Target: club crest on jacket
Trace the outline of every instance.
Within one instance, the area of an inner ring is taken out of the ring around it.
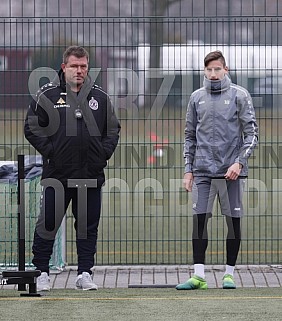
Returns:
[[[89,107],[93,110],[97,110],[98,108],[98,104],[97,100],[95,100],[92,96],[89,102]]]

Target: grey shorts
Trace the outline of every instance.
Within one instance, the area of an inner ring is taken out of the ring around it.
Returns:
[[[243,212],[243,206],[242,202],[245,183],[245,178],[239,178],[236,180],[227,180],[223,178],[219,178],[199,177],[195,176],[194,179],[192,191],[193,210],[193,214],[203,214],[205,213],[212,214],[213,207],[216,196],[218,196],[218,198],[222,214],[233,217],[242,217],[244,213]]]

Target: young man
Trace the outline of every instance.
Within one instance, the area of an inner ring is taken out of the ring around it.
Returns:
[[[105,180],[104,170],[118,143],[120,126],[108,95],[99,87],[93,84],[88,74],[89,54],[83,47],[71,46],[63,53],[63,62],[56,80],[43,86],[37,93],[28,110],[25,123],[25,137],[43,157],[43,165],[42,182],[43,190],[39,216],[35,228],[33,248],[33,265],[42,272],[38,280],[38,290],[50,290],[49,267],[49,262],[52,252],[55,236],[71,200],[72,203],[72,212],[75,218],[76,240],[78,260],[78,275],[76,281],[76,288],[86,290],[97,290],[97,285],[92,281],[91,270],[94,264],[94,256],[96,252],[96,245],[101,206],[101,188]]]
[[[233,84],[228,76],[228,69],[224,57],[220,51],[209,52],[204,61],[204,80],[203,87],[192,93],[188,106],[186,118],[184,153],[185,164],[184,185],[188,192],[192,192],[193,210],[193,230],[192,239],[194,270],[194,276],[184,283],[177,285],[175,289],[182,290],[207,289],[207,283],[205,279],[205,253],[208,245],[207,226],[208,220],[211,216],[214,200],[217,194],[219,200],[222,214],[225,215],[228,230],[226,242],[226,268],[223,278],[223,289],[236,289],[233,276],[234,269],[238,254],[241,240],[241,218],[243,214],[242,202],[244,183],[248,173],[247,161],[258,141],[258,129],[251,97],[247,90],[237,85]]]

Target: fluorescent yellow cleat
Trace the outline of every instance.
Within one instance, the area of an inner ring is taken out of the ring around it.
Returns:
[[[185,283],[179,284],[176,287],[177,290],[194,290],[196,289],[205,290],[208,288],[206,280],[202,278],[195,275],[194,276],[187,280]]]
[[[236,287],[233,276],[229,274],[225,274],[227,275],[224,275],[222,285],[223,289],[236,289]]]

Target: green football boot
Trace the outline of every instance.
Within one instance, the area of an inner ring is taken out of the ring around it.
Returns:
[[[206,280],[202,278],[195,275],[189,279],[185,282],[181,284],[178,284],[176,287],[177,290],[194,290],[196,289],[205,290],[208,288]]]
[[[222,285],[223,289],[236,289],[236,287],[233,276],[229,274],[225,274],[227,275],[224,275]]]

